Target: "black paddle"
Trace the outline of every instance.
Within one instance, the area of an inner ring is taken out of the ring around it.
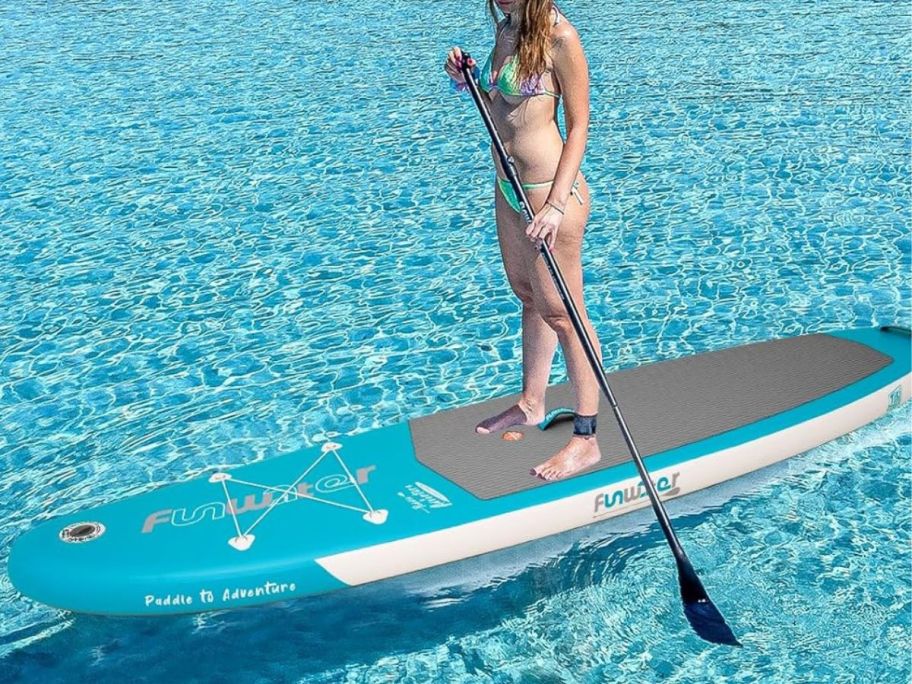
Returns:
[[[609,384],[604,369],[581,321],[577,307],[570,294],[558,264],[544,240],[539,240],[539,248],[578,337],[604,394],[611,406],[627,447],[648,494],[653,509],[677,563],[680,588],[686,617],[697,634],[708,642],[737,646],[741,645],[708,595],[674,532],[669,518],[635,444]],[[479,90],[475,65],[469,54],[463,51],[461,69],[465,77],[468,88],[486,126],[508,179],[519,201],[526,224],[533,222],[531,206],[523,188],[512,158],[507,153]]]

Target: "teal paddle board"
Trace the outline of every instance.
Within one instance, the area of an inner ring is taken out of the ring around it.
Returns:
[[[32,599],[66,610],[110,615],[146,615],[208,611],[290,599],[383,579],[470,557],[613,517],[649,505],[644,489],[618,431],[606,414],[597,434],[603,460],[573,478],[546,484],[529,472],[566,442],[572,425],[559,419],[547,427],[512,428],[508,434],[475,435],[476,422],[516,402],[514,395],[427,416],[253,464],[236,467],[215,467],[206,475],[45,522],[24,533],[12,546],[8,569],[15,588]],[[608,377],[660,495],[667,500],[706,488],[801,453],[875,420],[910,398],[910,336],[906,329],[886,327],[806,335],[754,343],[616,371]],[[566,383],[549,389],[549,407],[572,406],[571,388]]]

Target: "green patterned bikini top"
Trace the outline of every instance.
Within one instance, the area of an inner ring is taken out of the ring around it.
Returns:
[[[501,67],[496,80],[492,80],[492,62],[496,45],[495,39],[495,47],[491,50],[483,67],[479,81],[482,89],[487,93],[495,89],[508,96],[523,97],[531,97],[541,95],[546,95],[560,98],[560,94],[545,88],[542,79],[542,73],[525,79],[521,82],[517,83],[516,65],[513,54],[507,58]],[[555,6],[557,17],[555,24],[559,23],[562,16]]]

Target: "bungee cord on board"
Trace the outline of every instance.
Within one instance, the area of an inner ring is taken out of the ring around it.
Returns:
[[[219,471],[210,476],[209,482],[221,484],[226,500],[226,510],[231,516],[236,533],[228,542],[232,547],[240,551],[249,550],[256,538],[251,532],[280,504],[290,501],[289,496],[299,499],[308,500],[360,513],[365,521],[374,524],[382,524],[387,520],[388,510],[374,508],[368,499],[357,479],[352,474],[339,453],[343,445],[333,442],[328,442],[322,446],[320,454],[295,480],[292,484],[285,488],[234,478],[230,473]],[[338,464],[345,474],[346,482],[354,487],[365,507],[362,508],[312,495],[300,490],[298,486],[308,474],[314,470],[330,452],[334,456]],[[229,481],[239,485],[244,485],[264,490],[270,494],[278,491],[281,496],[271,499],[268,507],[242,532],[237,511],[227,487]]]

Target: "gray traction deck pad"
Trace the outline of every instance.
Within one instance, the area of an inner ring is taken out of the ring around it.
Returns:
[[[609,381],[641,454],[649,456],[735,429],[800,405],[847,386],[887,366],[893,359],[865,345],[823,333],[762,342],[645,365],[609,374]],[[520,395],[516,394],[411,420],[410,427],[418,461],[484,500],[547,484],[529,474],[530,469],[550,457],[567,442],[572,431],[572,421],[560,422],[543,432],[536,427],[513,428],[525,433],[522,441],[504,441],[499,434],[477,435],[473,429],[478,422],[513,405]],[[630,460],[607,400],[601,399],[597,438],[604,457],[586,473]],[[547,407],[573,406],[572,389],[568,382],[550,387]]]

